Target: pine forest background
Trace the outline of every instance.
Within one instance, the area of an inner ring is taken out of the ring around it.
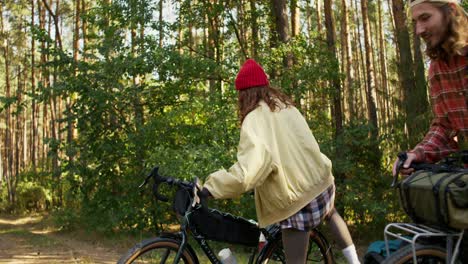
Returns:
[[[168,204],[154,202],[149,189],[142,192],[136,189],[150,168],[159,165],[163,174],[189,179],[195,176],[204,179],[206,175],[222,167],[227,168],[234,162],[239,135],[234,79],[240,65],[250,56],[262,64],[270,77],[272,84],[291,96],[307,120],[324,153],[333,160],[337,189],[337,206],[353,230],[368,226],[378,226],[404,217],[394,192],[390,187],[390,170],[397,153],[412,147],[422,138],[431,120],[426,75],[428,61],[424,54],[424,44],[416,37],[403,0],[290,0],[178,0],[0,0],[0,209],[7,212],[46,210],[54,212],[65,229],[79,225],[102,231],[157,230],[175,221]],[[215,207],[248,217],[256,217],[252,196],[246,195],[239,199],[213,202]],[[462,4],[467,9],[468,1],[463,0]]]

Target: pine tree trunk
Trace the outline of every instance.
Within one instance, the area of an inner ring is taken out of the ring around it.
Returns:
[[[162,48],[163,46],[163,36],[164,38],[163,24],[164,20],[163,19],[163,6],[164,0],[160,0],[158,3],[159,10],[159,18],[158,23],[159,21],[159,29],[158,27],[159,34],[159,47]]]
[[[259,37],[259,33],[258,20],[257,22],[258,16],[258,12],[256,7],[255,0],[250,0],[251,18],[251,22],[250,22],[252,34],[252,38],[251,53],[253,56],[253,58],[257,58],[258,56],[259,42],[260,44]]]
[[[375,81],[373,59],[373,48],[371,45],[371,41],[370,28],[368,14],[368,10],[367,1],[361,1],[361,7],[363,20],[364,34],[364,39],[366,55],[366,69],[367,83],[366,98],[368,109],[368,116],[369,122],[371,126],[370,139],[374,144],[372,149],[373,155],[372,159],[374,168],[377,171],[380,167],[380,151],[378,145],[378,125],[376,105],[375,85]]]
[[[367,1],[361,1],[361,5],[363,21],[364,33],[364,39],[366,55],[365,57],[366,59],[365,66],[366,64],[367,87],[366,94],[366,99],[368,107],[368,117],[371,125],[376,129],[378,128],[375,98],[375,81],[373,59],[373,48],[371,45],[371,40],[369,20],[368,16],[368,12]],[[376,140],[377,138],[377,131],[374,131],[372,138]]]
[[[312,12],[312,8],[309,1],[306,1],[306,8],[305,6],[306,14],[306,19],[307,35],[309,42],[310,44],[311,42],[313,28],[312,30],[312,18],[311,20]]]
[[[82,39],[83,51],[86,51],[87,47],[87,40],[88,36],[87,27],[87,18],[86,20],[87,12],[87,7],[86,0],[81,0],[81,9],[82,17],[83,15],[81,26],[82,24]],[[85,56],[81,59],[84,61],[88,60],[87,59]]]
[[[317,29],[319,36],[321,36],[323,35],[322,22],[322,8],[321,6],[322,0],[317,0],[315,1],[316,5],[316,13]]]
[[[409,138],[414,138],[414,142],[410,143],[416,144],[423,137],[429,126],[429,120],[425,119],[426,114],[430,111],[429,106],[427,86],[425,75],[425,69],[423,60],[423,56],[421,50],[421,42],[419,36],[413,33],[413,45],[414,63],[415,85],[415,93],[411,96],[416,98],[412,101],[416,104],[412,106],[412,110],[416,112],[415,113],[416,122],[413,122],[415,126],[414,137]]]
[[[332,55],[332,59],[339,65],[338,63],[336,47],[336,38],[335,25],[332,10],[332,0],[324,0],[325,21],[326,31],[327,44],[329,51]],[[332,97],[333,98],[332,113],[333,119],[332,117],[333,126],[335,130],[334,136],[335,141],[342,132],[342,120],[341,97],[341,90],[340,81],[337,77],[330,81],[333,88],[333,92]]]
[[[37,151],[37,135],[38,137],[37,130],[37,102],[35,97],[36,95],[36,84],[35,67],[36,69],[35,60],[35,39],[31,37],[31,92],[32,96],[31,103],[31,135],[30,154],[30,158],[33,172],[36,173]],[[31,0],[31,25],[35,25],[35,0]]]
[[[6,122],[4,146],[5,151],[4,152],[5,158],[4,175],[3,175],[6,182],[8,194],[8,201],[11,207],[15,202],[15,195],[13,183],[14,179],[13,170],[13,152],[12,131],[11,106],[7,106],[5,110]],[[4,24],[4,15],[3,5],[0,5],[0,15],[1,13],[0,22],[0,33],[5,40],[0,43],[4,59],[5,67],[5,94],[6,98],[10,98],[11,94],[10,71],[10,62],[9,45],[8,32],[6,32]]]
[[[133,97],[134,122],[135,130],[137,135],[141,135],[141,129],[144,123],[144,112],[139,92],[142,85],[142,76],[135,74],[133,77],[133,86],[135,90]],[[133,3],[131,13],[132,18],[131,31],[131,46],[132,54],[137,58],[138,54],[137,38],[143,39],[144,37],[144,22],[140,24],[137,24],[137,16],[141,15],[139,11],[138,3]],[[136,151],[136,164],[137,170],[141,170],[144,160],[143,151]],[[137,36],[137,28],[140,27],[140,33],[138,37]]]
[[[368,108],[364,91],[368,90],[367,89],[367,81],[365,71],[365,66],[362,43],[361,40],[362,39],[360,27],[361,25],[359,18],[359,14],[358,13],[360,9],[358,8],[357,1],[354,1],[355,7],[354,7],[356,15],[355,14],[354,18],[356,25],[354,32],[354,39],[353,37],[355,43],[354,47],[356,55],[357,60],[355,60],[355,64],[357,71],[357,80],[358,94],[357,98],[359,98],[359,102],[355,104],[357,106],[356,110],[359,118],[364,118],[367,114],[367,108]]]
[[[55,191],[54,204],[60,206],[62,205],[62,186],[60,178],[61,174],[59,160],[59,149],[57,144],[51,147],[52,159],[52,169],[54,181],[55,182],[54,187]],[[51,97],[50,106],[50,135],[54,142],[59,142],[59,137],[60,129],[58,125],[61,97],[54,92]],[[56,7],[55,14],[50,14],[54,17],[55,29],[56,29],[55,36],[56,49],[62,49],[60,28],[59,24],[60,12],[60,0],[56,0],[55,7]],[[71,104],[71,100],[70,96],[67,96],[67,105],[69,116],[67,116],[67,143],[71,144],[73,137],[73,124],[71,118],[71,112],[69,106]],[[57,82],[59,77],[57,73],[58,71],[57,66],[54,66],[52,78],[54,86]],[[74,62],[76,63],[75,56],[77,56],[77,46],[73,51]],[[69,162],[73,159],[69,155]],[[57,60],[56,56],[53,60]],[[77,30],[79,27],[75,27]]]
[[[291,36],[294,37],[298,35],[299,35],[300,29],[300,10],[297,4],[297,0],[291,0],[290,4],[291,16]]]
[[[279,42],[283,44],[288,43],[290,38],[288,18],[287,13],[287,9],[286,0],[271,0],[271,2],[275,23],[276,32],[278,36]],[[287,55],[283,58],[283,63],[286,69],[287,68],[291,67],[293,63],[291,56]]]
[[[287,14],[287,10],[286,1],[284,0],[272,0],[272,7],[274,15],[275,21],[275,25],[276,31],[279,37],[280,42],[286,43],[289,39],[290,38],[289,29],[288,19]]]
[[[23,136],[22,134],[23,130],[23,112],[20,108],[23,103],[23,84],[24,86],[23,78],[24,74],[20,74],[23,72],[21,66],[18,66],[17,87],[16,94],[17,106],[16,113],[17,111],[15,126],[14,151],[15,149],[14,162],[14,176],[15,174],[13,185],[13,196],[16,197],[16,192],[19,181],[19,177],[20,173],[23,168],[23,161],[22,152],[24,147]]]
[[[345,65],[341,68],[344,70],[346,78],[343,87],[346,94],[346,102],[345,113],[348,117],[348,120],[352,120],[356,118],[355,107],[354,79],[354,68],[352,65],[352,52],[350,39],[349,34],[349,20],[348,5],[347,0],[341,0],[342,14],[341,22],[342,52],[342,65]]]
[[[234,18],[230,15],[230,24],[234,29],[241,51],[244,56],[239,59],[240,63],[244,63],[245,59],[251,57],[249,54],[251,54],[251,45],[249,46],[250,40],[249,42],[248,30],[247,28],[249,24],[246,20],[246,16],[245,5],[244,1],[237,1],[237,23],[234,22]]]
[[[387,48],[384,39],[383,23],[382,19],[383,17],[382,8],[382,0],[378,0],[378,12],[379,22],[378,20],[379,26],[378,34],[379,40],[379,54],[381,82],[381,87],[383,96],[383,102],[381,105],[382,111],[382,115],[383,119],[381,123],[386,125],[390,119],[388,113],[390,111],[389,102],[388,80],[387,73],[387,65],[386,56],[385,52]]]
[[[207,2],[208,10],[208,18],[207,16],[208,22],[208,57],[212,59],[219,64],[221,58],[220,57],[220,21],[219,23],[220,18],[216,12],[218,12],[217,4],[219,4],[218,0],[209,0]],[[221,96],[221,82],[216,79],[214,75],[210,77],[209,84],[210,95],[217,97]]]
[[[398,68],[402,86],[403,94],[402,102],[404,111],[406,125],[409,139],[409,146],[401,146],[407,148],[414,145],[421,137],[417,134],[417,125],[415,121],[417,117],[417,111],[414,107],[418,105],[420,100],[425,98],[420,98],[414,80],[413,63],[409,33],[406,24],[406,18],[403,0],[393,0],[393,9],[396,31],[396,37],[399,50],[399,55]]]

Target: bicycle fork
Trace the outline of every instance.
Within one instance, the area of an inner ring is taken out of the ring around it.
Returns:
[[[177,253],[174,259],[174,260],[173,264],[178,264],[181,257],[184,251],[185,247],[187,243],[187,234],[185,230],[186,230],[186,220],[184,219],[181,225],[181,230],[184,230],[181,232],[181,237],[182,237],[180,245]]]

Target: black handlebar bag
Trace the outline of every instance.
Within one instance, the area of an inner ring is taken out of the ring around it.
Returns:
[[[236,216],[213,209],[207,207],[203,200],[201,204],[194,207],[190,214],[187,215],[192,232],[202,235],[206,239],[235,244],[239,244],[249,246],[257,246],[259,241],[260,231],[256,223],[244,218]],[[184,216],[189,206],[191,206],[190,191],[181,188],[175,193],[173,205],[175,210],[179,216]]]
[[[204,207],[200,207],[192,212],[190,219],[191,223],[196,227],[197,232],[202,234],[206,239],[236,244],[240,244],[248,246],[257,246],[259,241],[260,231],[256,223],[250,221],[244,218],[231,215],[231,214],[221,212],[214,209]]]
[[[398,185],[400,201],[403,208],[415,223],[425,224],[458,229],[468,229],[468,171],[466,170],[459,172],[436,172],[424,170],[420,170],[415,172],[405,179]]]

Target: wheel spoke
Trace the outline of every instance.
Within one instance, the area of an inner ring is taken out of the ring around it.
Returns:
[[[167,247],[166,252],[163,253],[162,258],[160,264],[165,264],[167,259],[168,259],[170,253],[170,249],[168,248]]]

